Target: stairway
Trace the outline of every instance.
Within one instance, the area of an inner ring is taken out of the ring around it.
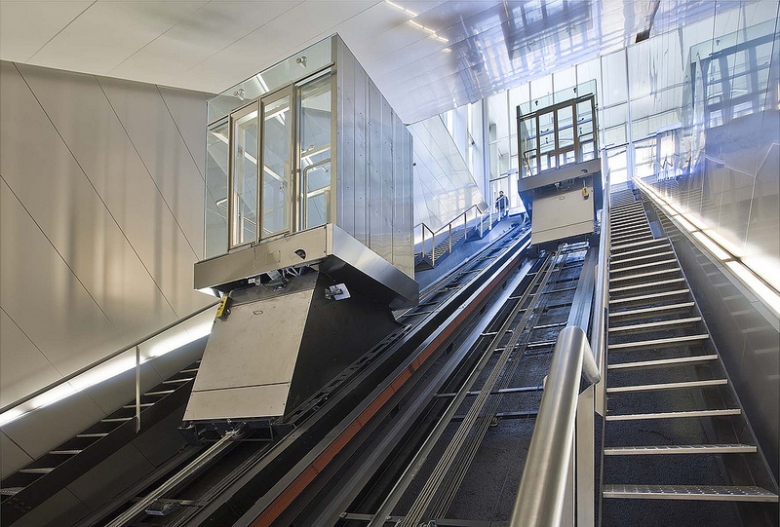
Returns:
[[[433,250],[433,255],[431,251],[425,252],[424,247],[422,253],[415,253],[415,270],[418,271],[432,269],[441,260],[450,254],[450,232],[444,229],[435,239],[436,244]],[[479,232],[479,222],[478,224],[465,226],[461,224],[457,227],[453,227],[451,233],[451,244],[453,248],[461,241],[466,240],[475,232]],[[430,242],[428,240],[425,245],[430,246]]]
[[[2,526],[9,525],[60,491],[123,447],[137,438],[135,400],[132,400],[104,418],[21,469],[5,478],[0,485],[0,505],[2,509]],[[184,405],[188,399],[200,364],[200,359],[177,372],[141,396],[140,402],[141,432],[145,431]]]
[[[603,526],[740,526],[777,525],[778,509],[777,487],[731,384],[668,237],[654,237],[642,205],[629,190],[612,195],[607,368],[608,411],[605,418],[602,499]]]

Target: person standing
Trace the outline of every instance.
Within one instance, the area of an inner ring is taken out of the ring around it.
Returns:
[[[505,196],[503,191],[500,191],[497,199],[495,205],[496,209],[498,212],[499,221],[508,215],[509,204],[509,200],[507,196]]]

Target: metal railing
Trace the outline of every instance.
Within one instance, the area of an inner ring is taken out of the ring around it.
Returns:
[[[559,333],[536,422],[512,516],[510,527],[572,526],[591,527],[595,524],[595,502],[598,497],[595,486],[595,421],[598,416],[605,416],[606,407],[606,328],[608,317],[608,288],[610,229],[609,223],[610,207],[609,182],[607,177],[604,183],[604,201],[601,220],[601,232],[594,295],[590,345],[585,331],[577,326],[568,326]],[[581,376],[591,385],[580,392]]]
[[[135,349],[135,363],[136,379],[135,398],[137,430],[140,426],[140,367],[141,363],[140,346],[171,329],[215,307],[220,301],[216,301],[188,315],[183,317],[128,345],[40,389],[0,408],[0,416],[6,412],[20,407],[38,397],[59,387],[123,354]],[[38,408],[29,408],[25,413],[36,410]]]
[[[575,426],[581,377],[591,384],[599,383],[601,377],[584,331],[577,326],[568,326],[561,331],[557,339],[549,374],[545,383],[545,388],[541,402],[510,524],[511,527],[533,527],[566,525],[568,521],[562,522],[567,495],[574,490],[571,481]],[[593,499],[588,496],[581,496],[582,499]],[[573,521],[574,510],[572,510],[571,525]],[[573,505],[572,493],[569,500]]]
[[[478,205],[473,205],[460,214],[434,232],[425,222],[418,223],[413,229],[415,234],[419,226],[422,235],[421,238],[420,254],[423,259],[426,255],[426,230],[430,235],[431,245],[430,256],[431,266],[435,267],[437,243],[435,238],[440,237],[445,230],[447,234],[447,252],[451,254],[453,245],[453,227],[457,230],[460,226],[460,222],[463,222],[464,240],[470,235],[469,228],[469,223],[473,220],[477,220],[477,225],[473,228],[478,228],[481,237],[484,233],[484,213]],[[474,217],[469,221],[468,216],[472,209],[476,210]]]

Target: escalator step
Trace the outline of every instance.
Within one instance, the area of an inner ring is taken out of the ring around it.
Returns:
[[[778,502],[778,495],[759,487],[738,486],[709,486],[687,485],[604,485],[603,490],[603,498],[634,499],[679,500],[710,501],[770,502]]]
[[[667,329],[671,327],[681,326],[693,324],[702,321],[702,317],[692,317],[688,318],[685,318],[661,321],[639,324],[611,327],[609,329],[609,334],[617,334],[641,331],[654,331]]]
[[[604,456],[649,455],[693,454],[724,454],[747,453],[757,453],[757,447],[753,445],[735,444],[702,444],[698,445],[666,445],[607,447],[604,450]]]
[[[164,390],[160,391],[148,392],[143,395],[147,396],[162,396],[174,393],[175,390]]]
[[[620,308],[619,304],[642,302],[650,303],[666,297],[677,296],[690,293],[690,289],[680,289],[678,290],[668,291],[660,293],[656,293],[645,295],[641,295],[633,297],[621,298],[608,301],[611,304],[617,304]],[[618,312],[622,314],[624,312]]]
[[[29,468],[21,469],[17,472],[25,474],[47,474],[53,471],[56,467],[44,467],[40,468]]]
[[[677,272],[681,271],[679,267],[673,267],[675,268],[663,269],[661,270],[648,272],[613,278],[610,278],[610,283],[614,283],[628,281],[643,279],[651,277],[663,275]]]
[[[24,487],[7,487],[5,488],[0,488],[0,495],[9,496],[13,496],[24,490]]]
[[[614,260],[610,261],[610,265],[613,266],[617,264],[621,264],[639,261],[644,260],[651,258],[655,258],[671,256],[674,254],[672,251],[665,251],[661,253],[655,253],[643,256]],[[617,268],[618,271],[622,270],[621,268]]]
[[[685,278],[677,278],[673,279],[646,283],[616,288],[610,288],[610,294],[627,292],[629,291],[653,288],[660,286],[669,285],[677,283],[685,283]]]
[[[674,347],[702,341],[706,340],[710,338],[709,334],[700,334],[696,335],[692,335],[661,339],[615,344],[608,345],[608,351],[622,351],[646,348],[656,349]]]
[[[607,394],[624,393],[631,393],[649,391],[655,391],[681,389],[711,387],[727,385],[728,379],[717,379],[713,380],[693,381],[686,382],[665,383],[608,388]]]
[[[685,366],[712,361],[716,361],[719,359],[718,355],[703,355],[701,356],[686,357],[667,359],[663,359],[648,361],[632,362],[608,365],[608,371],[627,371],[640,369],[661,368],[668,367]]]
[[[606,415],[606,421],[627,421],[644,420],[667,419],[690,418],[726,416],[742,415],[741,409],[735,408],[730,409],[702,410],[651,413],[630,414],[616,415]]]
[[[84,450],[53,450],[55,451],[50,451],[49,454],[54,455],[76,455],[82,452]]]
[[[610,320],[614,318],[631,317],[646,315],[652,316],[658,312],[665,314],[673,310],[688,309],[695,306],[695,302],[687,302],[683,303],[664,306],[660,306],[648,308],[643,308],[618,312],[610,312],[609,315]]]
[[[616,245],[611,247],[611,251],[617,251],[630,248],[637,247],[645,246],[653,244],[657,244],[659,248],[663,246],[669,246],[669,241],[665,238],[661,238],[659,239],[653,239],[642,241]]]
[[[662,265],[672,264],[676,264],[677,260],[673,258],[669,259],[641,264],[610,270],[610,275],[629,271]]]

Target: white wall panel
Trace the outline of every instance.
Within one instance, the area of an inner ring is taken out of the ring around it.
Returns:
[[[94,76],[0,62],[0,191],[2,222],[0,229],[0,297],[2,336],[0,355],[0,405],[9,404],[214,300],[193,290],[193,264],[203,252],[203,204],[207,94],[109,80],[105,90]],[[93,403],[82,409],[90,422],[128,397],[123,382],[101,394],[102,408]],[[39,447],[27,445],[27,426],[11,424],[6,432],[33,456]],[[147,382],[155,383],[161,378],[150,366]],[[19,422],[40,421],[38,414]],[[90,424],[79,417],[76,427]]]
[[[62,374],[67,374],[86,364],[85,353],[91,358],[93,350],[110,350],[118,345],[118,332],[60,256],[10,190],[4,179],[0,181],[0,305],[35,345]],[[42,386],[30,384],[31,392]]]
[[[59,373],[43,354],[27,337],[7,314],[4,310],[0,310],[0,407],[7,405],[24,396],[28,393],[27,386],[31,383],[42,386],[48,385],[61,377]]]
[[[0,432],[0,478],[3,478],[21,468],[31,462],[32,458],[28,455],[17,445],[9,438],[4,434]]]
[[[203,131],[207,126],[207,118],[205,114],[192,111],[193,107],[206,105],[212,95],[198,92],[159,87],[160,92],[187,147],[202,177],[205,173],[206,151],[206,138]]]
[[[87,392],[79,392],[69,398],[38,410],[31,416],[11,422],[2,428],[3,432],[33,458],[37,458],[44,454],[57,444],[52,445],[51,438],[52,434],[58,434],[68,438],[72,437],[106,416]]]
[[[114,174],[132,175],[132,166],[127,162],[135,156],[130,145],[122,145],[123,131],[110,113],[94,114],[99,105],[92,105],[92,111],[83,110],[89,100],[90,86],[95,84],[94,78],[34,68],[26,80],[37,89],[37,100],[11,64],[4,62],[2,73],[2,120],[0,129],[3,151],[0,167],[5,180],[76,276],[119,331],[129,340],[142,337],[153,326],[175,320],[174,312],[137,256],[115,220],[120,213],[107,209],[82,169],[99,175],[94,179],[114,195],[121,195],[125,206],[127,193],[118,191],[126,185],[111,183]],[[29,145],[46,145],[46,155],[29,155]],[[143,167],[136,163],[139,169],[129,180],[143,182]],[[96,358],[109,350],[84,349],[84,353]],[[50,120],[50,116],[69,144],[65,144]],[[47,116],[37,101],[49,102]],[[154,199],[154,186],[149,182],[150,191],[148,199]],[[41,76],[37,72],[52,73],[55,77]]]
[[[199,170],[178,129],[160,92],[156,86],[102,78],[99,83],[141,158],[146,169],[150,173],[193,251],[198,258],[202,258],[204,207],[192,207],[191,203],[204,203],[205,178]],[[201,136],[205,143],[205,121],[201,127]]]

